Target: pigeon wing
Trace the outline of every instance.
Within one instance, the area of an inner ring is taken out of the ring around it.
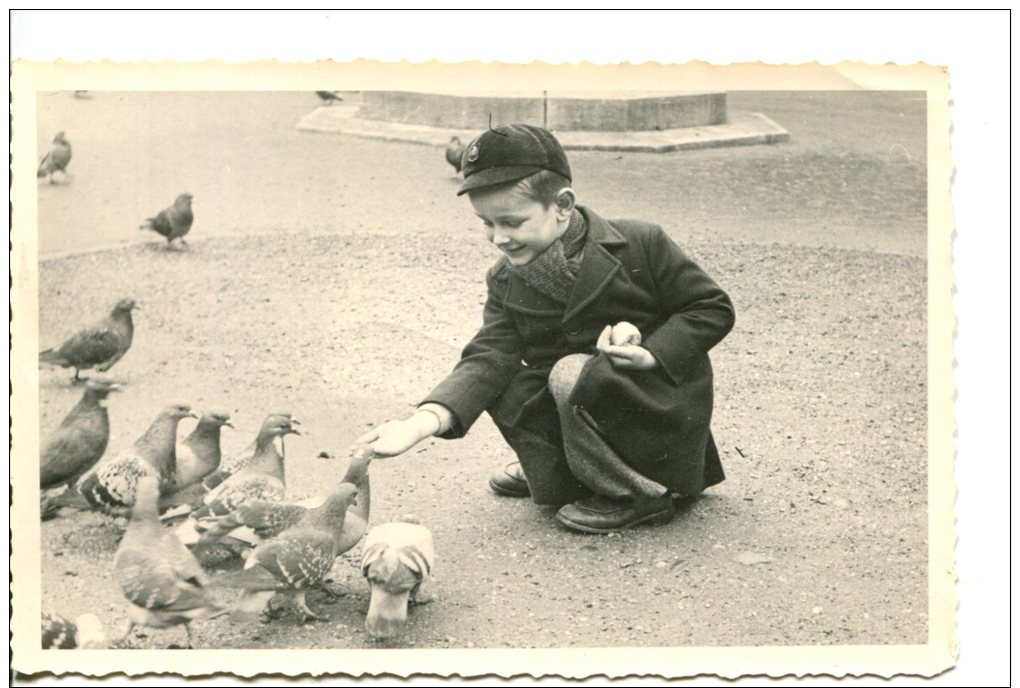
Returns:
[[[61,345],[58,350],[58,354],[76,367],[88,367],[105,362],[118,354],[121,343],[119,334],[107,324],[82,328]]]
[[[41,453],[40,462],[40,478],[42,490],[54,487],[86,471],[99,460],[106,447],[108,438],[96,432],[90,427],[72,424],[58,428],[51,437]]]
[[[302,528],[260,545],[253,553],[255,560],[278,580],[293,589],[301,590],[321,583],[335,562],[335,552],[332,536],[327,532]]]

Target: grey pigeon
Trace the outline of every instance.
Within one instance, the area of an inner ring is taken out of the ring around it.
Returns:
[[[254,456],[258,440],[258,435],[244,450],[232,457],[221,462],[221,466],[219,470],[208,475],[203,481],[204,486],[209,490],[213,489],[229,477],[249,464]],[[291,411],[274,411],[267,416],[263,423],[263,427],[272,420],[276,415],[285,419],[293,425],[301,425],[300,421],[294,417]],[[286,458],[284,437],[282,436],[277,439],[279,452],[285,461]]]
[[[447,145],[445,151],[445,155],[447,162],[453,166],[458,174],[461,172],[462,162],[464,151],[464,146],[458,136],[453,136]]]
[[[95,367],[99,372],[106,372],[125,355],[132,343],[133,331],[132,310],[139,307],[132,298],[124,298],[119,301],[108,316],[90,325],[79,330],[58,347],[45,350],[40,353],[40,362],[67,368],[75,367],[74,380],[81,381],[80,371]]]
[[[142,436],[135,441],[132,448],[113,459],[101,462],[94,472],[86,476],[79,486],[79,491],[92,506],[101,509],[121,509],[132,506],[135,502],[136,490],[140,479],[149,476],[157,479],[160,491],[168,491],[173,483],[176,464],[175,444],[177,427],[180,420],[186,417],[196,417],[187,404],[177,403],[165,407]]]
[[[343,97],[336,91],[316,91],[317,96],[328,106],[332,105],[335,102],[343,102]]]
[[[229,459],[221,459],[220,466],[202,479],[200,483],[176,490],[164,496],[161,501],[162,521],[167,522],[176,522],[202,508],[212,493],[219,492],[218,488],[227,480],[247,467],[255,457],[259,439],[264,431],[279,420],[292,426],[301,424],[288,412],[275,412],[266,417],[256,438],[243,452]],[[283,474],[282,463],[285,458],[284,435],[278,435],[271,442],[280,457],[280,475]],[[191,543],[190,535],[182,534],[186,541]],[[300,434],[296,430],[291,434]]]
[[[54,174],[59,171],[63,174],[65,181],[68,177],[66,170],[72,156],[71,145],[67,140],[63,131],[59,131],[54,138],[50,150],[41,158],[37,173],[37,178],[49,177],[49,183],[55,183]]]
[[[148,218],[139,228],[143,230],[152,230],[166,238],[169,246],[178,238],[183,245],[188,245],[183,238],[191,229],[194,218],[192,207],[192,193],[181,193],[171,206],[162,210],[154,217]]]
[[[206,619],[224,612],[210,597],[205,587],[207,579],[199,563],[175,535],[160,524],[157,509],[160,485],[156,477],[151,475],[140,478],[137,487],[137,494],[129,525],[114,557],[114,570],[115,578],[130,605],[127,627],[119,642],[125,640],[137,624],[160,629],[184,623],[187,633],[187,648],[192,646],[190,623],[197,619]]]
[[[361,564],[361,569],[371,588],[371,599],[366,621],[366,629],[371,636],[378,638],[387,638],[399,634],[406,622],[408,602],[412,600],[420,603],[427,601],[423,589],[430,577],[435,559],[433,536],[427,528],[410,520],[387,523],[373,528],[366,536]]]
[[[287,419],[281,416],[271,416],[263,425],[258,436],[256,450],[251,462],[206,495],[201,506],[190,515],[195,519],[225,515],[245,502],[257,500],[281,502],[285,496],[285,470],[283,457],[277,449],[275,440],[289,434],[300,434]]]
[[[89,613],[78,616],[72,621],[60,615],[44,610],[41,615],[41,643],[42,649],[101,649],[106,647],[105,634],[101,623],[95,615]]]
[[[70,487],[101,458],[108,444],[110,432],[109,418],[106,406],[108,393],[119,390],[118,384],[110,379],[96,377],[87,382],[84,394],[45,443],[40,454],[40,488],[45,490],[64,485]]]
[[[321,505],[326,499],[320,495],[296,504],[255,500],[246,502],[225,515],[203,519],[199,524],[200,543],[207,544],[218,541],[228,535],[231,542],[255,547],[264,540],[274,537],[295,524],[308,509]],[[355,503],[349,508],[338,545],[338,556],[348,551],[358,543],[366,532],[370,511],[370,491],[368,468],[373,455],[371,449],[366,447],[357,451],[352,458],[342,482],[353,484],[358,490]],[[187,536],[182,535],[182,539],[188,544]]]
[[[342,483],[320,506],[308,510],[298,522],[275,537],[260,544],[249,557],[242,571],[217,578],[214,584],[244,589],[244,593],[232,609],[231,618],[236,622],[250,621],[261,612],[274,594],[279,591],[289,593],[302,614],[302,621],[312,618],[322,620],[326,618],[308,608],[305,596],[308,589],[320,587],[334,564],[340,543],[346,514],[356,496],[357,490],[351,483]]]
[[[176,491],[199,483],[208,475],[218,469],[221,460],[220,431],[223,426],[233,428],[228,410],[215,409],[203,413],[193,431],[176,445],[176,470],[172,489]]]

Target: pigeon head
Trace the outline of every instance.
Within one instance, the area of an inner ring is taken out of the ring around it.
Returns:
[[[344,480],[348,483],[356,484],[362,480],[367,473],[369,465],[374,456],[374,452],[370,445],[363,445],[355,448],[352,453],[351,458]]]
[[[190,208],[193,197],[193,195],[189,193],[182,193],[177,197],[175,201],[175,205],[186,207]]]
[[[197,416],[191,409],[191,405],[184,403],[173,403],[164,408],[163,415],[177,419],[188,418],[197,418]]]
[[[125,312],[129,312],[134,309],[139,307],[133,298],[123,298],[117,302],[115,307],[115,311]]]
[[[108,393],[121,390],[121,386],[119,382],[108,377],[97,375],[89,379],[86,383],[86,389],[94,393],[98,396],[105,397]]]
[[[65,131],[59,131],[55,136],[53,140],[54,143],[67,143],[65,136]]]
[[[450,143],[461,144],[461,140],[458,135],[457,137],[456,135],[451,137],[450,142]]]
[[[290,434],[300,435],[301,434],[298,430],[294,428],[291,420],[284,416],[278,415],[270,415],[265,420],[260,431],[260,435],[280,437]]]
[[[329,495],[320,507],[316,509],[324,518],[325,521],[331,523],[338,523],[342,522],[348,509],[354,502],[358,494],[358,490],[355,485],[348,483],[341,483],[334,492]]]
[[[294,418],[291,411],[274,411],[269,414],[269,417],[279,416],[284,418],[291,422],[292,425],[301,425],[300,421]]]
[[[217,426],[226,426],[231,428],[235,427],[230,423],[230,412],[221,408],[215,408],[204,411],[200,419],[200,423]]]

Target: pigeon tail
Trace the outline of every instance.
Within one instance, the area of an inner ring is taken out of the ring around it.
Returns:
[[[69,367],[71,364],[64,355],[53,349],[47,349],[39,353],[40,358],[40,362],[63,367]]]

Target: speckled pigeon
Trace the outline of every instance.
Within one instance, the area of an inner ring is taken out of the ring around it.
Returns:
[[[152,230],[165,237],[169,247],[175,239],[180,239],[181,244],[188,245],[183,238],[191,229],[194,218],[192,207],[193,196],[189,193],[183,193],[178,196],[172,205],[162,210],[154,217],[149,218],[138,228],[144,230]]]
[[[361,564],[362,572],[371,586],[371,599],[366,621],[366,629],[372,637],[387,638],[399,634],[406,622],[408,601],[412,600],[423,603],[426,599],[422,589],[429,579],[435,559],[433,536],[426,527],[410,520],[383,524],[370,530],[365,539]]]
[[[244,593],[232,609],[231,619],[236,622],[248,622],[261,613],[275,592],[289,592],[303,616],[302,621],[312,618],[322,620],[327,618],[309,609],[305,597],[307,589],[320,587],[333,566],[341,539],[346,514],[355,498],[357,490],[351,483],[342,483],[320,506],[308,510],[298,522],[277,536],[258,545],[248,558],[243,571],[218,577],[212,584],[245,589]]]
[[[106,647],[106,639],[102,624],[94,614],[83,614],[77,617],[72,621],[60,615],[44,610],[41,615],[41,639],[42,649],[101,649]]]
[[[210,618],[224,611],[212,600],[205,587],[207,579],[199,563],[173,533],[159,523],[157,507],[160,485],[156,478],[150,475],[142,477],[138,482],[137,495],[130,522],[114,558],[115,578],[130,605],[127,627],[119,642],[125,640],[137,624],[160,629],[185,623],[189,649],[192,643],[190,624],[193,620]]]
[[[453,136],[447,145],[445,151],[445,155],[447,162],[453,166],[458,174],[461,172],[462,162],[464,147],[458,136]]]
[[[237,543],[254,547],[297,523],[307,510],[321,505],[325,500],[325,496],[318,496],[295,504],[263,501],[258,500],[245,503],[225,516],[203,519],[198,525],[199,543],[206,544],[218,541],[228,535],[230,543]],[[355,451],[343,481],[354,485],[358,490],[355,502],[348,511],[338,546],[337,556],[346,552],[359,542],[366,532],[370,511],[370,487],[368,473],[369,464],[373,455],[369,447]],[[181,537],[188,544],[186,536]]]
[[[80,380],[80,371],[95,367],[100,372],[107,371],[126,354],[131,345],[133,337],[133,324],[131,311],[139,307],[133,299],[125,298],[119,301],[108,316],[90,325],[79,330],[58,347],[45,350],[40,353],[40,362],[65,367],[75,367],[75,381]]]
[[[131,449],[110,460],[101,462],[94,472],[86,476],[79,486],[79,491],[93,507],[104,509],[120,509],[132,506],[135,501],[135,492],[140,479],[147,476],[156,477],[160,491],[167,491],[173,483],[176,461],[175,447],[177,426],[181,418],[196,417],[187,404],[177,403],[165,407],[150,426],[144,435],[137,439]]]
[[[41,158],[37,173],[38,178],[49,176],[49,183],[55,183],[53,175],[58,171],[63,173],[65,180],[68,176],[66,168],[70,161],[72,156],[71,146],[65,137],[65,133],[61,130],[54,138],[50,150]]]

